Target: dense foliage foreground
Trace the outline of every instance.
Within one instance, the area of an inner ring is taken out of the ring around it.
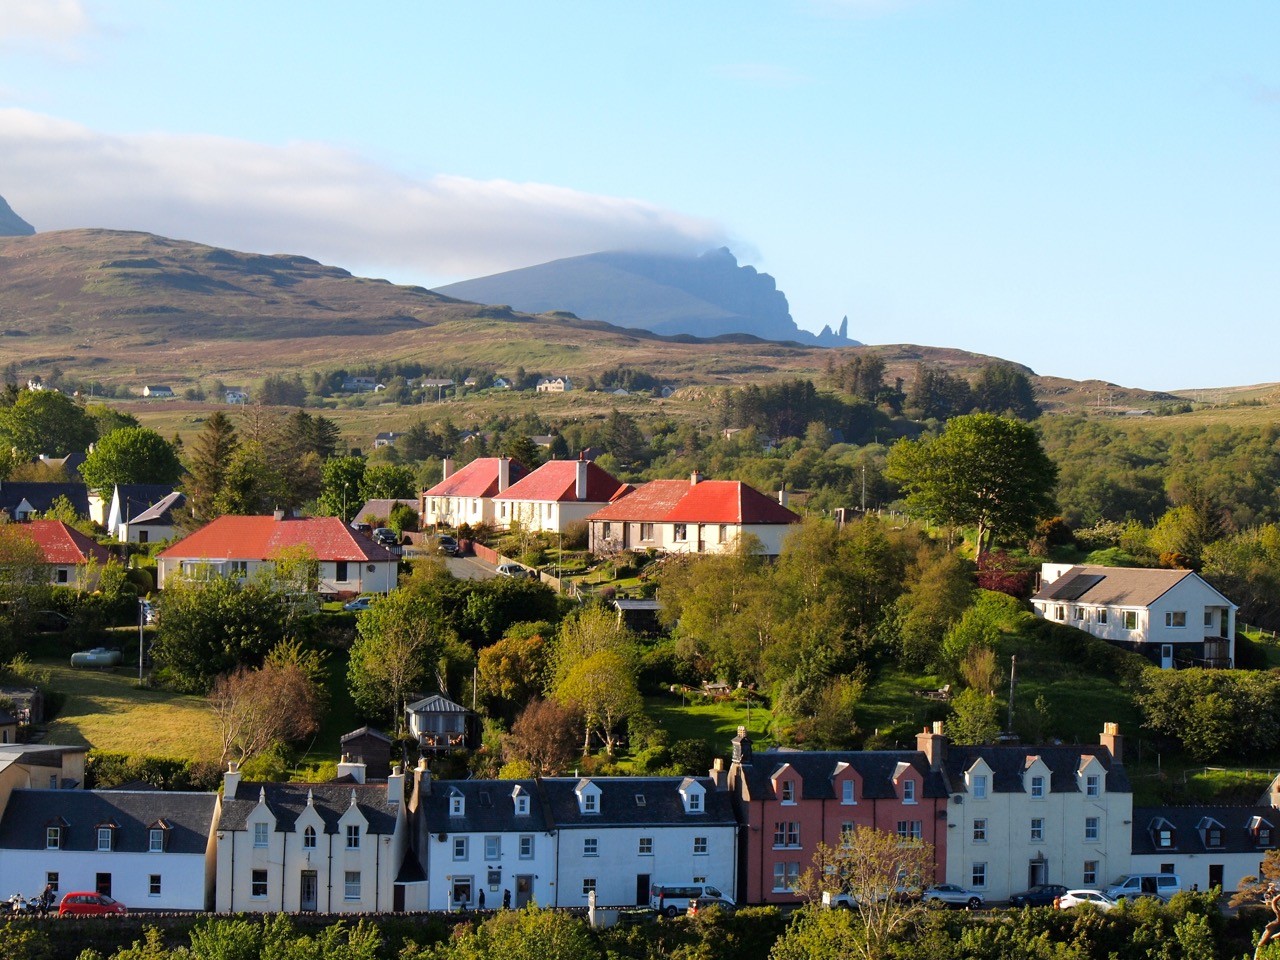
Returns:
[[[484,919],[455,916],[426,919],[393,916],[329,923],[322,917],[133,918],[121,922],[68,920],[12,921],[0,928],[0,956],[8,960],[259,960],[525,960],[703,960],[834,960],[862,956],[924,960],[1213,960],[1249,956],[1263,924],[1257,913],[1223,917],[1213,894],[1183,893],[1167,905],[1141,901],[1104,915],[1087,908],[1068,913],[1050,909],[1006,910],[984,913],[925,911],[881,950],[870,953],[857,912],[805,908],[786,918],[774,908],[746,908],[731,917],[713,909],[696,917],[655,920],[592,931],[583,917],[540,909],[501,912]]]

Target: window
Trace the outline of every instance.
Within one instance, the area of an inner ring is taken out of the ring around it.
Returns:
[[[345,871],[344,890],[344,900],[359,900],[361,897],[361,873],[358,871]]]
[[[593,857],[598,856],[598,838],[592,837],[584,838],[583,845],[583,857]]]
[[[1086,776],[1086,797],[1095,798],[1100,795],[1100,775],[1094,774]]]
[[[922,835],[922,821],[918,820],[904,821],[897,821],[897,833],[900,838],[905,839],[921,839]]]
[[[61,844],[61,828],[57,826],[51,826],[46,828],[46,849],[59,849]]]
[[[799,835],[800,826],[799,822],[779,821],[775,823],[774,847],[800,846]]]
[[[346,849],[359,849],[361,844],[360,828],[358,824],[348,824],[346,827],[346,841],[345,843]]]
[[[56,571],[56,582],[59,584],[67,584],[69,581],[69,572],[67,568],[63,567],[59,567]]]
[[[971,886],[976,889],[985,889],[987,882],[987,865],[983,862],[976,862],[972,865],[971,876]]]
[[[252,870],[251,883],[251,898],[260,899],[265,899],[267,895],[267,870]]]
[[[1209,848],[1220,848],[1223,844],[1223,835],[1221,825],[1214,823],[1206,828],[1205,835],[1205,846]]]
[[[593,793],[586,793],[582,794],[583,808],[584,813],[594,813],[598,812],[597,805],[597,796]]]
[[[1097,883],[1098,869],[1098,861],[1094,860],[1088,860],[1083,863],[1082,882],[1086,885],[1091,886]]]
[[[163,852],[165,847],[165,831],[160,828],[151,828],[149,831],[149,852]]]
[[[1044,818],[1033,818],[1030,823],[1030,840],[1033,842],[1042,842],[1044,838]]]
[[[800,872],[800,862],[779,862],[774,864],[773,871],[773,892],[785,892],[791,890],[798,881]]]
[[[718,538],[719,542],[723,543],[727,542],[729,538],[728,529],[729,529],[727,524],[719,524]]]
[[[464,813],[464,802],[461,794],[453,794],[450,799],[450,816],[462,816]]]
[[[54,790],[59,789],[59,779],[58,775],[54,774],[49,776],[49,789]]]
[[[303,838],[303,845],[304,849],[316,849],[316,832],[314,826],[309,826],[305,828]]]
[[[681,523],[676,523],[673,527],[673,539],[677,542],[687,542],[688,538],[687,529],[687,524]]]
[[[255,823],[253,826],[253,832],[254,836],[253,845],[256,848],[265,848],[268,844],[268,823]]]
[[[851,779],[842,782],[842,797],[841,802],[844,804],[857,804],[856,793],[856,782]]]
[[[972,838],[974,842],[986,843],[987,839],[987,820],[983,818],[973,820],[973,833]]]
[[[521,835],[519,839],[519,858],[526,860],[533,859],[534,855],[534,835]]]
[[[519,816],[527,816],[529,813],[529,796],[521,795],[516,798],[515,807],[515,813]]]
[[[1087,817],[1085,823],[1084,838],[1086,842],[1094,841],[1095,842],[1099,840],[1099,818],[1095,817]]]
[[[1065,621],[1065,605],[1055,605],[1054,610],[1054,619],[1061,621]]]
[[[155,874],[149,875],[148,892],[149,896],[157,897],[161,895],[161,875]]]
[[[646,542],[654,540],[654,523],[640,523],[640,540]]]
[[[973,775],[971,783],[972,787],[972,792],[974,799],[987,799],[988,779],[985,774]]]
[[[585,898],[589,898],[591,894],[596,891],[596,879],[592,877],[584,877],[582,883],[582,896]]]
[[[1102,625],[1108,624],[1108,610],[1105,608],[1098,608],[1097,613],[1097,622]]]
[[[782,783],[782,790],[781,803],[796,803],[794,780],[784,780]]]
[[[902,802],[908,804],[912,804],[916,803],[916,781],[909,779],[905,779],[902,784]]]
[[[110,851],[112,848],[112,841],[113,829],[107,826],[97,828],[97,851]]]
[[[1204,626],[1209,627],[1214,627],[1214,612],[1210,609],[1205,609],[1204,614]]]
[[[1128,631],[1132,631],[1137,629],[1137,611],[1122,611],[1122,628]]]
[[[1172,848],[1173,844],[1174,832],[1167,824],[1156,830],[1156,846],[1163,848]]]
[[[706,855],[708,852],[708,839],[705,837],[695,837],[693,841],[693,855]]]
[[[645,856],[653,855],[653,840],[649,837],[640,837],[638,843],[638,855]]]
[[[687,795],[688,811],[692,813],[702,812],[702,797],[700,793],[696,792],[691,792]]]
[[[458,861],[468,859],[468,838],[464,836],[459,836],[454,838],[453,845],[453,860]]]
[[[229,571],[231,576],[239,578],[243,578],[247,576],[247,561],[239,560],[234,560],[229,562]]]
[[[1074,622],[1083,622],[1087,619],[1086,614],[1086,608],[1082,606],[1075,606],[1072,613]]]
[[[496,835],[485,836],[485,859],[489,861],[499,860],[501,857],[501,837]]]
[[[1032,776],[1030,783],[1030,794],[1033,799],[1043,799],[1045,795],[1045,780],[1043,776]]]
[[[46,881],[52,893],[57,894],[59,891],[59,876],[58,872],[46,872]]]
[[[348,561],[335,561],[335,582],[347,582],[349,577],[348,568]]]
[[[1185,628],[1186,624],[1186,611],[1166,611],[1165,616],[1165,625],[1169,628]]]

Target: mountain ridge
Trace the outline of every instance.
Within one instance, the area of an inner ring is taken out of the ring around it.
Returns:
[[[0,195],[0,237],[7,236],[29,236],[36,232],[33,226],[18,215],[4,198]]]

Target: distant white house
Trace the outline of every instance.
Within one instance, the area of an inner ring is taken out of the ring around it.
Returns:
[[[511,389],[511,382],[502,377],[495,377],[492,384],[493,387],[499,389]]]
[[[164,385],[148,385],[143,388],[142,395],[145,397],[163,399],[172,399],[175,395],[171,387]]]
[[[541,378],[536,385],[536,391],[542,393],[561,393],[569,391],[573,389],[571,381],[568,377],[552,377],[548,378]]]
[[[225,402],[229,404],[243,404],[247,403],[249,398],[247,392],[239,389],[227,389],[225,392]]]

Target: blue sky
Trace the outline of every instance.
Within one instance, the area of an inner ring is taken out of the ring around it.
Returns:
[[[607,248],[698,250],[721,244],[777,280],[799,325],[815,330],[849,315],[851,336],[866,342],[950,346],[1006,357],[1048,374],[1164,389],[1275,381],[1280,268],[1280,3],[962,2],[958,0],[781,0],[750,3],[497,3],[145,0],[0,0],[0,194],[40,230],[85,226],[137,229],[243,249],[304,254],[369,275],[433,285]]]

